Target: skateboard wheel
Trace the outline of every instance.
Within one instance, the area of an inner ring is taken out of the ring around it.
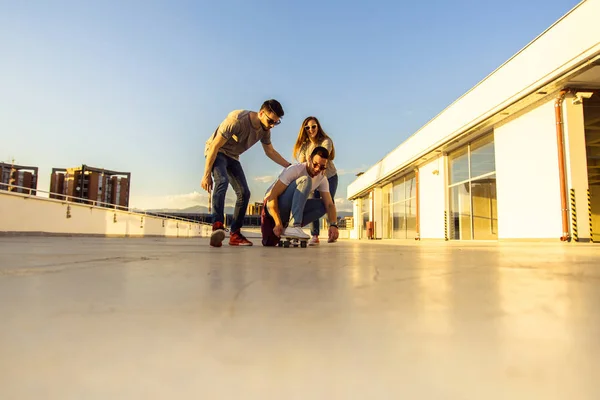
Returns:
[[[285,241],[284,243],[283,241],[283,246],[284,248],[288,248],[290,247],[290,243],[289,241]]]
[[[303,241],[301,243],[300,242],[301,248],[306,248],[307,246],[307,242],[305,241]]]

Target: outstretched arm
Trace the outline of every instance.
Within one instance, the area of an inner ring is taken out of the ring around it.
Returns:
[[[321,195],[322,200],[325,206],[328,217],[328,221],[330,226],[329,228],[328,237],[329,237],[328,241],[332,242],[336,241],[339,235],[337,224],[337,213],[335,204],[329,192],[322,192]]]
[[[271,160],[285,168],[291,165],[288,161],[279,154],[274,148],[272,144],[266,144],[262,143],[263,147],[265,153]]]

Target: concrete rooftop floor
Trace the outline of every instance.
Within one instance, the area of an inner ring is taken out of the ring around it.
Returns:
[[[600,383],[600,246],[553,243],[522,243],[366,242],[346,241],[305,249],[264,248],[258,244],[251,248],[210,248],[206,239],[129,239],[38,237],[0,237],[0,399],[344,399],[599,399]]]

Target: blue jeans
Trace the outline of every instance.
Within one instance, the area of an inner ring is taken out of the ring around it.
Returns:
[[[308,199],[311,190],[312,180],[306,176],[302,176],[295,181],[290,183],[284,192],[278,197],[278,205],[280,217],[284,227],[291,226],[305,226],[311,222],[318,219],[325,214],[326,210],[323,202],[319,199]]]
[[[331,194],[332,200],[334,200],[338,184],[338,174],[336,174],[328,178],[330,194]],[[320,235],[320,217],[312,223],[311,235],[316,236]],[[319,190],[314,190],[314,198],[319,199],[321,198]]]
[[[224,213],[226,193],[230,182],[236,194],[237,198],[235,206],[231,228],[231,232],[236,232],[240,230],[243,225],[244,220],[250,198],[250,192],[243,169],[240,162],[221,153],[218,153],[214,162],[212,172],[214,183],[212,197],[212,204],[213,210],[212,214],[213,222],[224,222]]]

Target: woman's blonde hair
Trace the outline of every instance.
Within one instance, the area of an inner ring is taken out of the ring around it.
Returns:
[[[310,142],[310,139],[307,132],[305,128],[307,123],[313,119],[316,123],[318,128],[317,131],[317,144],[321,143],[326,139],[330,139],[332,143],[332,147],[329,153],[329,160],[333,160],[335,157],[335,152],[333,144],[333,140],[324,132],[318,119],[314,116],[310,116],[305,118],[301,125],[297,140],[294,146],[293,151],[293,157],[297,160],[299,160],[298,156],[301,148],[305,143]]]

